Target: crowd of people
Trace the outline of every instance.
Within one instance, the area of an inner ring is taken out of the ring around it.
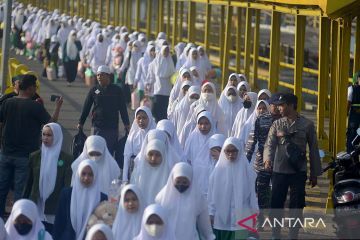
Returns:
[[[13,4],[13,45],[20,55],[23,51],[32,59],[36,52],[46,51],[45,58],[55,66],[64,65],[67,82],[72,82],[83,71],[90,71],[97,77],[87,96],[77,127],[81,130],[88,116],[92,119],[92,134],[86,139],[82,153],[76,158],[62,151],[63,135],[61,127],[57,122],[63,99],[56,99],[53,117],[46,111],[43,105],[33,100],[36,90],[35,77],[30,75],[18,76],[18,92],[1,103],[0,122],[2,129],[2,149],[0,161],[0,216],[4,216],[8,189],[13,188],[15,203],[5,224],[0,225],[0,239],[108,240],[117,239],[185,239],[213,239],[224,240],[257,237],[237,222],[254,214],[258,214],[259,223],[256,227],[260,232],[266,209],[282,210],[290,187],[290,206],[294,217],[301,217],[305,202],[305,184],[308,177],[313,187],[317,184],[317,177],[322,173],[314,124],[297,112],[297,96],[289,93],[271,93],[267,88],[254,93],[243,74],[231,73],[225,87],[219,94],[217,84],[211,77],[212,67],[204,48],[191,43],[179,43],[174,47],[175,55],[164,33],[159,33],[155,41],[148,41],[145,34],[136,32],[130,33],[126,27],[103,26],[95,21],[61,15],[59,11],[47,12],[29,5]],[[104,223],[89,224],[93,212],[102,201],[108,201],[114,179],[122,179],[116,215],[111,226]],[[122,162],[117,162],[113,156],[119,144],[119,113],[127,133]],[[129,102],[136,112],[131,126],[126,106]],[[300,225],[289,230],[289,239],[297,238]],[[272,228],[273,238],[280,238],[281,228]],[[281,218],[281,211],[270,211],[270,218]],[[309,154],[310,168],[307,172],[307,147]],[[174,75],[176,79],[173,85],[171,79]]]

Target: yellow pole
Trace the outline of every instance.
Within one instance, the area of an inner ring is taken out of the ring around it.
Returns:
[[[228,67],[230,51],[231,39],[231,31],[233,7],[228,5],[226,8],[227,8],[226,23],[225,28],[226,26],[225,32],[224,47],[223,52],[224,50],[224,56],[222,60],[223,62],[222,67],[222,89],[224,89],[226,85],[226,81],[228,74]]]
[[[319,68],[318,85],[317,122],[317,135],[319,139],[325,139],[324,123],[325,113],[325,109],[327,105],[328,88],[329,76],[329,61],[330,55],[329,51],[330,47],[330,19],[323,17],[320,19],[319,40],[319,62],[318,64]]]
[[[106,24],[109,25],[110,23],[110,0],[106,0]]]
[[[119,21],[119,0],[115,0],[114,7],[115,8],[114,11],[115,9],[114,14],[114,25],[116,26],[120,24]]]
[[[346,130],[347,110],[346,106],[347,100],[347,92],[349,73],[349,63],[350,49],[351,27],[351,17],[345,17],[343,21],[343,26],[340,28],[338,36],[338,46],[337,53],[338,51],[339,74],[339,78],[336,89],[337,93],[337,101],[336,122],[335,135],[336,139],[335,152],[338,152],[345,149]]]
[[[295,67],[294,72],[294,94],[297,96],[298,100],[298,112],[300,112],[302,108],[302,82],[303,78],[302,76],[303,72],[304,60],[304,54],[305,32],[306,22],[306,18],[307,17],[299,15],[295,16],[295,47],[294,56],[295,60],[294,63]],[[320,54],[319,56],[319,60],[321,58]]]
[[[280,52],[279,54],[280,48],[280,20],[281,16],[279,12],[273,11],[272,14],[271,32],[270,41],[270,53],[269,74],[270,79],[269,84],[269,90],[272,92],[276,92],[278,87],[279,77],[279,58]]]
[[[221,5],[220,7],[221,7],[220,24],[220,34],[219,38],[220,52],[219,57],[220,55],[220,69],[222,69],[223,60],[224,56],[224,40],[225,28],[224,24],[225,12],[225,6]]]
[[[175,0],[173,2],[173,20],[172,37],[172,46],[175,46],[177,44],[177,40],[178,36],[177,37],[178,29],[178,7],[179,3]]]
[[[174,3],[174,1],[167,1],[167,14],[166,29],[166,33],[169,39],[169,41],[173,39],[173,36],[171,36],[171,3]]]
[[[259,47],[260,37],[259,33],[260,23],[260,11],[261,10],[257,9],[255,11],[255,21],[254,36],[253,55],[253,77],[252,84],[256,90],[258,88],[257,84],[258,70],[258,65]]]
[[[196,7],[196,3],[194,2],[189,1],[188,4],[188,39],[189,42],[194,42],[195,38],[195,27]]]
[[[251,80],[250,75],[250,65],[251,61],[250,57],[251,53],[251,47],[250,42],[252,37],[253,37],[251,33],[252,29],[252,13],[253,9],[247,8],[246,9],[246,15],[245,34],[245,44],[244,48],[245,50],[244,67],[244,71],[245,75],[250,82],[251,87],[254,88],[254,82]]]
[[[147,12],[147,26],[146,24],[147,38],[149,39],[151,35],[151,16],[152,10],[151,12],[152,5],[152,1],[151,0],[147,0],[147,6],[146,4]]]
[[[238,7],[237,10],[237,20],[236,37],[236,53],[237,51],[236,58],[236,69],[237,73],[240,73],[241,65],[240,67],[241,59],[241,28],[242,20],[241,22],[242,16],[242,8]]]
[[[180,6],[180,15],[179,20],[180,18],[178,30],[179,31],[178,33],[179,41],[183,41],[183,28],[182,30],[183,26],[184,18],[183,16],[184,12],[184,3],[183,1],[179,2]]]
[[[157,32],[163,32],[164,13],[163,6],[164,8],[164,4],[163,0],[158,0],[158,10],[157,27]]]
[[[209,52],[210,38],[209,40],[210,36],[211,20],[211,4],[207,3],[206,5],[205,14],[206,14],[205,19],[205,28],[204,45],[207,53]]]

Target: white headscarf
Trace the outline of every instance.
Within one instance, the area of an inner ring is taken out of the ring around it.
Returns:
[[[184,49],[186,45],[187,44],[183,42],[179,42],[179,44],[178,42],[174,48],[176,53],[177,59],[179,61],[180,56],[184,50]]]
[[[207,207],[204,199],[197,183],[193,179],[193,169],[188,163],[182,162],[176,164],[170,174],[167,183],[156,197],[156,202],[168,210],[170,218],[175,229],[176,239],[198,239],[197,224],[197,218]],[[175,188],[175,179],[178,177],[184,177],[188,179],[190,183],[189,188],[185,192],[181,193]],[[208,222],[209,228],[210,230],[210,222]]]
[[[121,196],[119,205],[115,220],[113,224],[113,228],[112,230],[114,234],[115,239],[133,239],[140,232],[141,226],[141,221],[143,214],[145,206],[144,202],[142,198],[142,195],[138,187],[132,184],[127,184],[121,191]],[[125,200],[125,195],[128,191],[132,191],[137,197],[139,204],[138,209],[136,213],[130,213],[125,209],[124,198]]]
[[[143,57],[143,61],[141,65],[141,66],[143,70],[144,75],[145,73],[145,78],[146,76],[148,71],[148,67],[150,63],[155,59],[151,57],[150,53],[151,51],[154,47],[155,46],[148,45],[146,48],[146,50]]]
[[[141,57],[142,57],[141,46],[140,41],[135,40],[132,44],[131,56],[128,69],[126,75],[126,79],[127,83],[132,84],[133,84],[134,81],[137,68],[137,64]],[[134,46],[137,46],[137,49],[135,50]]]
[[[250,92],[251,90],[249,83],[245,81],[240,81],[242,82],[238,83],[237,88],[238,92],[240,92],[240,88],[243,86],[245,87],[247,92]],[[242,98],[241,100],[243,100]]]
[[[145,208],[144,214],[142,220],[141,229],[139,235],[134,238],[134,240],[172,240],[176,239],[175,235],[175,231],[172,224],[171,224],[167,210],[160,205],[158,204],[152,204]],[[161,236],[155,238],[149,235],[145,228],[145,227],[147,221],[151,215],[157,215],[162,220],[164,228],[162,233]]]
[[[236,116],[234,123],[232,127],[231,136],[239,138],[241,134],[242,129],[244,125],[247,120],[251,115],[255,109],[255,104],[257,100],[257,94],[253,92],[247,92],[247,94],[250,98],[252,103],[250,108],[242,108],[238,113]]]
[[[44,240],[48,240],[52,239],[49,233],[45,231],[45,228],[40,219],[38,215],[38,211],[36,205],[32,201],[25,199],[21,199],[16,201],[13,207],[10,215],[5,225],[5,228],[8,236],[7,240],[21,240],[38,239],[39,231],[44,231],[45,236]],[[26,216],[32,223],[32,228],[30,232],[26,235],[20,235],[17,231],[14,225],[14,220],[21,215]]]
[[[114,238],[111,228],[107,225],[103,223],[98,223],[100,224],[95,224],[95,225],[91,227],[86,236],[85,240],[92,240],[95,234],[100,231],[101,232],[105,235],[106,239],[107,240],[111,240],[116,239],[118,238]]]
[[[196,161],[199,153],[206,145],[207,140],[214,134],[216,133],[216,127],[212,117],[211,113],[207,111],[202,111],[197,117],[196,123],[197,123],[201,120],[200,119],[204,117],[208,119],[211,125],[211,128],[208,134],[205,135],[201,133],[197,126],[195,128],[189,136],[187,140],[186,141],[184,150],[187,158],[187,161],[191,163],[191,164],[195,164]]]
[[[209,200],[209,204],[215,208],[214,221],[214,228],[219,229],[224,229],[222,227],[241,229],[236,223],[237,220],[242,219],[256,213],[258,209],[258,205],[255,190],[255,183],[252,176],[253,172],[249,163],[245,156],[241,141],[230,136],[225,142],[221,151],[220,157],[210,177],[208,198]],[[236,160],[233,161],[229,161],[226,156],[224,150],[228,145],[233,145],[239,152]],[[232,202],[234,205],[234,209],[232,209]]]
[[[153,203],[157,194],[166,183],[168,177],[171,169],[168,163],[169,160],[167,155],[165,143],[159,140],[153,139],[147,144],[146,151],[144,155],[140,156],[139,161],[136,162],[137,165],[134,170],[133,174],[131,178],[131,183],[137,185],[143,194],[144,200],[146,205]],[[162,159],[161,163],[157,166],[154,167],[150,165],[147,159],[148,152],[152,151],[150,150],[155,150],[161,153]]]
[[[164,131],[168,134],[170,143],[172,147],[183,162],[184,160],[185,162],[186,158],[184,152],[181,146],[176,133],[176,129],[174,125],[170,120],[164,119],[162,120],[160,120],[157,124],[157,129]]]
[[[71,30],[67,39],[66,48],[66,53],[67,57],[71,60],[75,60],[78,54],[78,50],[76,46],[75,41],[72,36],[74,35],[72,34],[76,34],[75,30]]]
[[[210,69],[211,71],[212,66],[207,54],[206,51],[203,46],[198,46],[197,49],[199,53],[199,57],[201,64],[202,67],[207,73]],[[204,50],[204,55],[202,56],[200,56],[200,51],[201,49]]]
[[[232,127],[234,123],[237,114],[243,106],[242,102],[238,94],[238,92],[236,88],[232,86],[227,86],[223,92],[224,94],[222,99],[220,98],[218,103],[225,115],[225,122],[226,122],[225,126],[227,126],[227,131],[226,133],[228,138],[231,135]],[[227,94],[230,88],[234,90],[236,95],[235,97],[235,101],[230,101],[229,96],[228,98]]]
[[[100,152],[102,154],[99,160],[94,161],[98,168],[98,180],[100,189],[103,193],[108,194],[110,186],[112,181],[120,176],[120,169],[117,163],[108,150],[105,139],[100,136],[94,135],[89,136],[85,142],[83,151],[79,157],[75,160],[71,166],[73,172],[72,179],[72,184],[73,186],[76,179],[76,174],[79,164],[83,161],[87,159],[92,159],[88,154],[92,151]]]
[[[148,107],[144,106],[140,106],[135,112],[135,118],[134,120],[127,139],[126,142],[124,150],[124,164],[123,179],[124,181],[128,181],[128,164],[129,160],[133,155],[135,156],[140,152],[142,145],[144,139],[149,130],[154,129],[156,128],[156,124],[153,118],[151,111]],[[148,125],[146,129],[141,129],[138,125],[136,121],[136,117],[139,111],[141,111],[145,112],[149,120]]]
[[[206,143],[206,147],[202,148],[202,150],[199,154],[197,160],[193,163],[194,175],[195,177],[199,183],[200,188],[202,192],[205,196],[207,196],[209,181],[209,177],[211,174],[217,162],[217,160],[215,161],[212,157],[210,151],[213,147],[218,147],[222,148],[223,145],[226,139],[226,137],[222,134],[215,134],[210,137]]]
[[[100,32],[96,37],[96,41],[95,44],[91,50],[92,59],[91,64],[91,66],[94,72],[96,72],[99,66],[106,65],[106,59],[108,43],[106,43],[105,38],[106,37],[101,34]],[[99,41],[100,37],[100,36],[103,36],[103,41],[101,42]]]
[[[219,104],[221,104],[226,101],[227,86],[228,87],[232,86],[231,85],[230,80],[232,77],[236,77],[236,78],[238,82],[239,85],[239,81],[238,74],[234,73],[233,73],[229,75],[227,84],[224,89],[221,93],[219,100]]]
[[[205,80],[206,70],[204,66],[203,67],[201,60],[200,62],[200,57],[197,49],[195,48],[191,48],[188,54],[187,59],[183,66],[184,67],[189,69],[191,67],[196,66],[199,74],[200,80],[201,81]],[[198,55],[197,59],[194,59],[192,55],[195,51]]]
[[[259,91],[258,94],[258,99],[264,92],[270,99],[271,95],[271,92],[267,89],[263,89]]]
[[[79,166],[75,171],[76,175],[73,184],[71,196],[70,214],[71,222],[73,228],[76,234],[76,239],[79,240],[83,239],[85,234],[88,221],[90,216],[99,203],[101,198],[101,192],[99,184],[97,166],[94,161],[88,159],[81,162]],[[84,187],[80,180],[81,173],[85,167],[88,166],[91,168],[93,173],[93,181],[92,185],[88,187]]]
[[[155,73],[157,77],[162,78],[169,78],[175,71],[174,64],[170,54],[166,57],[163,54],[166,48],[170,49],[169,48],[168,46],[163,46],[162,45],[160,54],[157,54],[152,64],[154,64],[155,68]]]
[[[52,193],[54,189],[57,177],[57,167],[60,154],[62,146],[63,139],[63,135],[62,130],[60,125],[56,123],[49,123],[44,126],[43,130],[48,127],[51,129],[53,136],[53,141],[52,145],[48,148],[43,142],[41,148],[41,162],[40,169],[39,190],[40,198],[37,204],[38,204],[39,215],[44,221],[44,217],[45,202]]]

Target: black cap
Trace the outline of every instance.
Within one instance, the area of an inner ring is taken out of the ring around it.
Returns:
[[[280,99],[278,98],[282,95],[279,93],[276,93],[272,94],[272,95],[268,100],[267,102],[270,104],[274,104]]]
[[[297,98],[294,94],[290,93],[281,93],[277,101],[276,101],[273,103],[277,105],[286,104],[292,104],[297,105],[298,98],[297,100]]]

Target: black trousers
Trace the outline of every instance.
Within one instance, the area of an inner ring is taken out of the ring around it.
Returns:
[[[272,186],[271,205],[270,218],[272,223],[274,223],[274,217],[281,222],[283,215],[283,211],[288,191],[288,188],[290,188],[290,201],[289,206],[290,210],[289,213],[289,217],[303,219],[303,209],[305,206],[305,186],[307,177],[305,172],[300,172],[293,174],[287,174],[272,172]],[[296,239],[298,235],[298,232],[301,226],[298,223],[297,226],[289,228],[289,239]],[[273,227],[272,230],[273,238],[280,239],[281,235],[281,229],[277,224],[277,227]]]
[[[153,105],[152,112],[156,122],[157,122],[163,119],[167,119],[167,111],[169,100],[169,96],[159,95],[154,95],[153,100]]]
[[[264,219],[264,214],[263,209],[268,209],[270,206],[270,200],[271,190],[270,186],[271,176],[271,172],[261,171],[260,170],[257,174],[256,185],[256,191],[258,199],[258,203],[260,211],[258,217],[258,221],[262,226]]]

